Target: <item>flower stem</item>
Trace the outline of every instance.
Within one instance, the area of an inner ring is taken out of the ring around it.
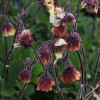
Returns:
[[[92,95],[93,95],[93,91],[90,92],[85,96],[85,100],[86,99]]]
[[[64,100],[64,98],[63,93],[62,93],[58,83],[57,78],[55,67],[52,63],[52,69],[55,82],[56,86],[56,88],[60,96],[60,99],[63,100]]]
[[[27,86],[27,82],[26,85],[25,83],[20,91],[18,100],[21,100],[22,96],[23,93],[26,86]]]
[[[95,81],[98,69],[98,65],[100,57],[100,52],[99,50],[98,54],[95,67],[94,70],[94,72],[92,73],[94,73],[92,82],[91,86],[94,86]]]
[[[35,53],[37,52],[33,45],[29,46],[32,48]],[[43,64],[41,59],[38,55],[38,57],[42,65],[43,67],[44,65],[44,69],[45,68],[44,64]]]
[[[84,71],[82,58],[79,51],[77,51],[78,56],[80,61],[80,66],[81,72],[82,82],[80,83],[84,84]]]
[[[47,40],[49,41],[44,42],[39,49],[36,54],[32,62],[31,66],[35,63],[39,55],[39,54],[44,46],[51,42],[51,40]]]
[[[5,58],[7,55],[8,48],[8,44],[7,40],[8,40],[6,36],[5,38]]]
[[[77,52],[80,62],[80,67],[82,80],[81,81],[82,86],[83,85],[82,89],[84,93],[82,93],[82,97],[86,96],[85,95],[85,89],[86,91],[85,84],[86,86],[85,81],[85,76],[86,76],[84,71],[82,58],[80,52],[78,50]],[[80,92],[80,94],[81,94],[81,93]]]

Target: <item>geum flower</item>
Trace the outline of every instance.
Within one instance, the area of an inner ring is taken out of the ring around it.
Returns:
[[[72,23],[75,18],[73,14],[69,12],[65,15],[64,21],[68,23]]]
[[[33,38],[31,32],[30,34],[30,30],[26,29],[27,30],[24,30],[18,33],[16,37],[17,44],[16,42],[14,45],[15,49],[17,46],[30,46],[32,44]]]
[[[8,22],[7,22],[3,24],[2,27],[2,36],[9,37],[7,36],[11,36],[15,34],[15,29],[12,23]]]
[[[19,73],[19,79],[24,83],[29,83],[31,79],[31,72],[28,70],[25,69],[23,70]]]
[[[93,89],[94,97],[98,98],[96,99],[99,100],[100,100],[100,80]]]
[[[62,23],[61,25],[57,27],[53,27],[51,31],[52,31],[53,34],[59,37],[63,37],[67,35],[67,28],[65,23]]]
[[[55,82],[52,77],[49,73],[44,73],[46,74],[42,74],[39,78],[37,88],[37,90],[39,90],[47,92],[52,90],[52,86],[55,86]]]
[[[41,60],[44,65],[48,64],[48,63],[52,58],[51,54],[50,53],[50,52],[47,47],[44,47],[41,53],[40,54],[40,58]]]
[[[54,0],[42,0],[42,2],[44,9],[46,9],[50,14],[54,13],[55,6],[54,5]]]
[[[98,11],[98,7],[99,3],[98,0],[83,0],[82,4],[83,6],[83,8],[85,8],[87,12],[92,13],[97,13]]]
[[[61,74],[60,73],[60,78],[62,81],[62,82],[66,84],[80,79],[81,75],[79,71],[74,68],[72,64],[70,64],[64,69],[63,70]]]
[[[61,59],[62,57],[62,53],[67,49],[66,46],[67,43],[66,42],[63,38],[59,38],[55,40],[52,44],[52,51],[55,53],[56,59],[54,63],[56,63],[58,59]]]
[[[81,45],[81,39],[78,33],[77,32],[73,32],[75,33],[69,34],[67,36],[66,41],[67,45],[67,49],[70,51],[75,51],[80,49]]]
[[[61,22],[63,19],[66,13],[65,12],[61,7],[56,7],[54,11],[54,13],[50,14],[50,23],[51,23],[55,26],[57,27],[60,26]]]

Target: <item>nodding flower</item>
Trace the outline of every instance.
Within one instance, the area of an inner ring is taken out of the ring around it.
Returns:
[[[72,64],[69,64],[68,67],[67,67],[64,69],[63,70],[61,74],[60,73],[60,78],[62,81],[62,82],[66,84],[80,79],[81,75],[79,71],[74,68]]]
[[[15,29],[12,23],[8,22],[7,22],[3,24],[2,27],[2,36],[5,36],[6,37],[14,35],[16,30]]]
[[[93,89],[94,97],[98,98],[96,99],[99,100],[100,100],[100,80]]]
[[[26,69],[22,70],[19,74],[19,79],[24,83],[29,83],[31,79],[31,72],[28,70],[24,70]]]
[[[67,23],[72,23],[75,18],[73,14],[69,12],[67,13],[66,14],[66,15],[64,19]]]
[[[55,26],[57,27],[61,25],[60,24],[62,23],[62,21],[64,18],[66,14],[66,12],[60,7],[56,7],[54,11],[54,13],[50,14],[50,23],[51,23]]]
[[[47,72],[47,73],[40,75],[38,82],[37,89],[37,90],[46,91],[44,92],[52,91],[52,86],[55,86],[55,82],[50,74]]]
[[[46,9],[50,14],[54,13],[55,6],[54,5],[54,0],[42,0],[42,2],[44,9]]]
[[[99,3],[98,0],[83,0],[82,4],[83,6],[83,8],[85,8],[87,12],[92,13],[97,13],[98,11],[98,7]]]
[[[67,35],[67,28],[64,22],[62,25],[61,23],[61,25],[57,27],[53,27],[51,31],[52,31],[53,34],[59,37],[63,37]]]
[[[67,49],[70,51],[75,51],[80,49],[81,45],[81,39],[78,33],[76,32],[75,32],[71,34],[68,34],[66,39],[67,45]]]
[[[58,59],[62,58],[62,56],[63,52],[67,49],[66,46],[67,43],[66,42],[63,38],[57,38],[52,44],[52,50],[55,54],[56,58],[55,63],[56,63]]]
[[[50,52],[47,47],[44,47],[41,53],[40,54],[40,58],[43,64],[46,65],[52,58],[52,54],[51,56]]]

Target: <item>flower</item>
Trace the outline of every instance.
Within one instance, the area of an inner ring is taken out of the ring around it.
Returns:
[[[45,46],[43,51],[42,49],[42,52],[40,54],[40,58],[43,64],[46,65],[51,59],[51,55],[49,51],[49,49],[48,51],[46,47]]]
[[[60,7],[56,7],[54,11],[54,13],[50,14],[50,23],[51,23],[55,26],[57,27],[58,26],[62,23],[61,22],[63,19],[65,15],[65,11]]]
[[[31,72],[28,70],[22,70],[19,74],[19,78],[22,82],[27,83],[29,83],[31,79]]]
[[[42,0],[43,6],[50,14],[54,13],[55,6],[54,5],[54,0]]]
[[[7,22],[3,24],[2,27],[2,36],[9,37],[7,36],[11,36],[15,34],[15,29],[12,23],[8,22]]]
[[[93,89],[94,96],[98,99],[96,100],[100,100],[100,80]]]
[[[83,0],[82,5],[83,5],[83,9],[84,7],[87,11],[88,12],[93,13],[97,13],[98,11],[98,4],[99,4],[98,0]]]
[[[64,23],[62,24],[61,25],[57,27],[53,27],[51,31],[53,31],[51,32],[59,37],[63,37],[66,36],[67,32],[67,29],[65,24]]]
[[[17,33],[16,40],[20,45],[25,46],[30,46],[32,44],[33,38],[30,32],[30,30],[26,29],[28,30],[25,30],[21,31],[18,35]]]
[[[67,45],[67,47],[69,51],[75,51],[80,49],[81,45],[81,39],[78,33],[77,32],[73,32],[75,33],[69,34],[67,36],[67,41],[66,39]]]
[[[73,14],[69,12],[68,12],[65,17],[66,22],[71,23],[75,18]]]
[[[72,64],[71,64],[66,68],[64,69],[60,75],[60,80],[61,78],[62,82],[66,84],[80,79],[81,75],[79,71],[74,68]]]
[[[37,88],[37,90],[46,91],[47,92],[52,90],[52,86],[55,86],[55,83],[52,77],[49,73],[44,73],[46,74],[42,74],[39,78]]]
[[[55,54],[56,58],[55,62],[53,63],[56,63],[58,59],[62,58],[62,54],[66,49],[66,44],[67,44],[65,40],[63,38],[59,38],[55,40],[52,44],[52,49]]]

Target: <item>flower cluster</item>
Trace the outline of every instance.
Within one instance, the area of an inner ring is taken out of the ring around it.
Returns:
[[[48,71],[48,66],[54,68],[54,66],[50,65],[50,62],[53,62],[55,65],[58,60],[63,58],[63,52],[64,54],[66,50],[71,51],[75,51],[80,49],[81,45],[81,39],[78,33],[77,32],[76,20],[73,14],[69,12],[65,12],[60,6],[54,4],[56,3],[52,0],[42,0],[43,7],[49,12],[50,16],[50,23],[52,23],[54,27],[51,30],[51,32],[55,35],[59,37],[57,38],[50,43],[50,45],[44,45],[37,56],[44,67],[45,71],[45,73],[41,75],[40,75],[37,86],[37,90],[45,91],[47,92],[52,90],[52,86],[55,86],[55,83],[57,86],[57,84],[53,78]],[[67,57],[66,59],[67,65],[65,66],[68,66],[64,68],[60,75],[60,80],[61,78],[62,82],[66,84],[80,79],[81,75],[79,71],[76,69],[74,67],[70,62],[68,57],[68,55],[65,56]],[[23,30],[17,34],[16,38],[17,44],[25,47],[28,46],[32,46],[31,43],[32,45],[33,38],[29,30]],[[24,70],[22,70],[19,75],[20,80],[24,82],[25,83],[29,83],[31,78],[31,75],[30,70],[26,69]],[[71,34],[67,34],[67,28],[66,23],[71,23],[72,25],[72,32]],[[55,53],[56,59],[57,60],[52,61],[52,54]],[[17,46],[16,44],[13,46]]]

